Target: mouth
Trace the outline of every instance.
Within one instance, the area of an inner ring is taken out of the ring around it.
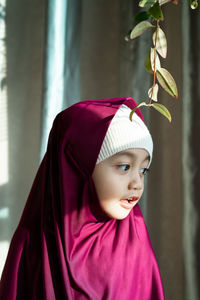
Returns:
[[[123,208],[127,209],[129,209],[133,208],[137,201],[138,201],[139,197],[130,197],[126,199],[122,199],[120,200],[120,204]]]

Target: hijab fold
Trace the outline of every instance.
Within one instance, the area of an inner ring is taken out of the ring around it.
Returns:
[[[120,221],[107,217],[100,207],[92,179],[92,175],[100,149],[110,123],[120,106],[124,104],[132,109],[137,105],[133,99],[129,97],[111,99],[82,101],[61,112],[54,121],[48,143],[47,151],[37,173],[19,224],[13,237],[4,269],[0,286],[0,299],[9,300],[21,299],[40,300],[68,299],[115,300],[164,300],[162,285],[159,270],[140,208],[137,204],[125,219]],[[143,119],[139,108],[136,113]]]

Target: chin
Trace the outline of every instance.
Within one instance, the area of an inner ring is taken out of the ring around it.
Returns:
[[[130,214],[131,210],[130,211],[126,211],[122,212],[124,211],[120,212],[110,213],[107,212],[107,214],[110,218],[118,220],[122,220],[124,219]]]

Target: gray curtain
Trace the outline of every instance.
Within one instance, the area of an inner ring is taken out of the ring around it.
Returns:
[[[17,1],[7,0],[5,3],[5,37],[4,41],[5,49],[5,55],[4,59],[5,65],[5,77],[3,83],[1,81],[0,100],[2,102],[2,92],[6,90],[4,101],[6,101],[7,108],[4,112],[4,116],[7,120],[7,124],[8,160],[8,181],[0,185],[0,263],[2,268],[7,250],[7,247],[16,226],[19,221],[20,216],[38,166],[39,159],[40,143],[41,108],[43,88],[43,77],[45,25],[45,5],[44,1],[33,1],[21,0]],[[0,156],[2,157],[2,149],[0,149]],[[5,129],[1,128],[1,134]],[[0,165],[1,170],[4,167]]]
[[[173,120],[171,124],[157,112],[143,109],[146,121],[149,125],[153,136],[155,149],[153,162],[146,186],[146,192],[141,204],[155,253],[159,264],[165,292],[166,300],[200,300],[199,282],[200,272],[200,244],[198,236],[200,207],[198,200],[200,182],[198,172],[200,164],[199,134],[200,126],[199,70],[200,66],[199,49],[199,10],[191,11],[187,1],[181,1],[178,6],[170,4],[165,6],[164,13],[166,22],[160,23],[166,32],[168,43],[168,56],[166,62],[161,62],[173,75],[179,87],[179,100],[174,100],[164,92],[159,92],[159,101],[167,106],[172,114]],[[52,1],[28,1],[22,0],[15,2],[7,0],[6,34],[7,68],[7,95],[9,178],[8,182],[0,186],[0,247],[10,240],[19,219],[40,161],[40,153],[44,152],[49,127],[46,127],[48,115],[46,111],[52,108],[48,90],[52,87],[47,75],[50,19],[49,11]],[[142,37],[130,43],[124,42],[124,36],[133,25],[132,18],[138,11],[137,1],[127,0],[109,1],[105,0],[63,1],[65,5],[62,39],[64,43],[62,73],[62,98],[60,110],[80,100],[121,96],[131,96],[138,102],[146,100],[146,94],[152,79],[145,71],[143,65],[152,37],[147,33]],[[0,253],[1,265],[4,259]],[[1,211],[8,212],[4,217]],[[58,107],[53,112],[57,113]]]
[[[183,78],[182,85],[182,96],[183,108],[182,113],[183,117],[182,128],[182,164],[183,176],[182,180],[183,196],[183,249],[184,260],[185,282],[185,299],[200,299],[200,240],[199,236],[200,226],[200,205],[199,201],[200,189],[200,176],[199,172],[200,168],[200,145],[199,141],[200,137],[200,51],[200,25],[199,10],[195,11],[190,10],[184,2],[182,8],[182,74]]]

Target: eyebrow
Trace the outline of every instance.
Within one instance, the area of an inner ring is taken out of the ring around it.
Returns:
[[[128,151],[124,151],[122,152],[116,153],[116,154],[112,156],[115,158],[117,158],[123,156],[127,156],[133,158],[137,157],[136,156],[135,154]],[[149,162],[150,160],[150,155],[148,155],[144,158],[143,162],[148,160]]]

